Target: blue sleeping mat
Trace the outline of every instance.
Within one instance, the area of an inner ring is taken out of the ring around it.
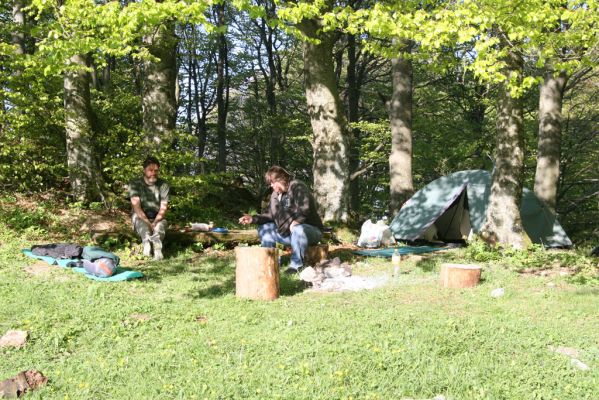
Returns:
[[[418,246],[400,246],[402,247],[380,249],[358,250],[352,252],[355,254],[366,256],[381,257],[392,257],[394,250],[397,249],[400,255],[413,254],[417,254],[437,251],[442,250],[446,250],[447,247]]]
[[[141,272],[129,270],[118,266],[114,274],[109,277],[98,277],[88,273],[83,267],[77,267],[71,268],[67,267],[67,263],[81,261],[78,259],[58,259],[48,256],[39,256],[32,253],[30,249],[21,250],[24,255],[37,259],[42,260],[51,265],[56,265],[62,268],[69,269],[82,274],[90,279],[100,281],[109,281],[113,282],[118,281],[122,281],[144,277]]]

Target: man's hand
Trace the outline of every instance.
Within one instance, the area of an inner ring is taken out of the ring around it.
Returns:
[[[243,225],[251,224],[252,222],[252,216],[248,214],[245,214],[241,217],[240,217],[238,222]]]

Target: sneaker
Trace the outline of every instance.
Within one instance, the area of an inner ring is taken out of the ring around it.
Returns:
[[[298,274],[303,268],[303,266],[297,267],[298,268],[289,266],[284,272],[285,274],[290,275]]]
[[[155,240],[151,243],[153,243],[154,256],[154,260],[158,261],[163,259],[164,258],[162,252],[162,244],[159,240]]]
[[[150,257],[152,248],[151,247],[151,243],[149,240],[145,240],[141,243],[143,244],[143,255],[146,257]]]

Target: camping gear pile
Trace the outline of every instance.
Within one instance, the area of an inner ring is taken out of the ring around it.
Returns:
[[[31,253],[36,256],[51,257],[55,259],[77,259],[77,261],[71,261],[65,265],[71,268],[77,267],[84,268],[86,272],[92,275],[103,278],[109,277],[113,275],[119,264],[120,260],[118,256],[99,247],[95,246],[87,246],[83,247],[75,244],[65,243],[54,243],[41,245],[32,246]]]

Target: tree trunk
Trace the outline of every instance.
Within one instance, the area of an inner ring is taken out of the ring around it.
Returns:
[[[356,73],[357,66],[356,45],[355,35],[347,34],[348,44],[347,53],[348,59],[347,71],[348,115],[349,123],[358,122],[359,118],[359,107],[360,89]],[[361,141],[359,129],[349,127],[349,169],[352,173],[358,170],[360,165],[360,153]],[[359,179],[350,179],[350,185],[349,189],[350,195],[350,209],[352,213],[357,214],[360,208],[360,190]]]
[[[306,41],[303,46],[305,82],[307,105],[313,131],[313,161],[314,195],[320,213],[325,221],[347,222],[349,174],[347,125],[335,81],[335,75],[332,57],[332,52],[334,41],[330,34],[317,33],[320,27],[318,22],[314,20],[304,20],[298,27],[307,37],[321,40],[318,44]]]
[[[228,73],[227,44],[225,34],[219,33],[217,37],[218,47],[217,74],[217,129],[218,151],[218,171],[222,172],[226,172],[226,160],[227,156],[226,151],[226,122],[228,110]],[[214,6],[215,8],[218,27],[225,27],[225,22],[224,5],[218,4]]]
[[[521,77],[522,61],[515,53],[509,52],[507,61],[509,70],[507,74],[508,78],[500,85],[499,92],[496,131],[496,145],[495,166],[492,177],[492,183],[489,203],[486,216],[486,221],[482,229],[482,238],[490,243],[520,249],[525,247],[524,233],[521,220],[520,209],[523,185],[524,151],[524,143],[522,127],[523,121],[523,107],[520,99],[512,97],[508,87],[509,77],[517,72]]]
[[[11,40],[12,44],[16,46],[15,54],[20,55],[24,55],[26,50],[25,47],[25,35],[24,31],[25,23],[25,16],[23,10],[27,3],[23,0],[15,0],[13,6],[12,13],[13,21],[17,29],[12,32],[11,36],[12,36]]]
[[[554,71],[547,71],[543,82],[540,87],[539,108],[539,133],[537,155],[537,162],[535,178],[534,191],[538,198],[544,201],[551,210],[555,213],[560,167],[561,135],[562,105],[563,93],[567,80],[567,75],[563,71],[554,76]]]
[[[171,21],[158,26],[152,35],[144,37],[144,42],[152,55],[159,59],[155,62],[149,61],[144,63],[144,78],[142,91],[143,125],[146,146],[148,151],[157,151],[163,142],[175,129],[177,106],[176,91],[177,67],[176,52],[177,42],[174,31],[174,25]]]
[[[67,162],[72,193],[75,200],[87,203],[102,199],[100,170],[96,161],[92,141],[92,134],[90,96],[90,77],[88,72],[84,70],[86,66],[86,58],[78,54],[70,59],[70,66],[76,69],[66,71],[64,75],[64,100],[67,158]]]
[[[389,113],[392,139],[391,152],[389,159],[390,187],[390,214],[394,216],[406,200],[410,198],[413,193],[412,166],[412,114],[413,92],[413,79],[412,62],[407,58],[401,56],[392,60],[393,90]],[[410,45],[405,42],[400,49],[409,53]]]

